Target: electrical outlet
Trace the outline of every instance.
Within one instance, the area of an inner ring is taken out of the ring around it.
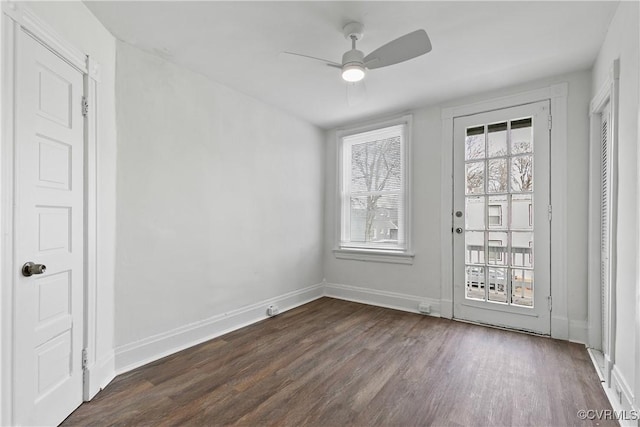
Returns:
[[[271,305],[267,307],[267,315],[271,317],[276,315],[279,314],[279,308],[275,305]]]
[[[423,314],[430,314],[431,312],[431,307],[429,304],[425,303],[420,303],[418,307],[418,311]]]

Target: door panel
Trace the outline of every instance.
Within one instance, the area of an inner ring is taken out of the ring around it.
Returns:
[[[83,335],[83,162],[84,128],[82,113],[83,75],[77,70],[25,33],[20,31],[18,38],[16,84],[16,167],[15,210],[16,268],[14,354],[15,423],[22,425],[54,425],[59,423],[82,402],[82,377],[81,354]],[[45,273],[24,277],[20,267],[28,261],[47,266]]]
[[[549,131],[548,126],[549,102],[540,102],[454,119],[454,317],[461,319],[547,334],[550,333],[549,297],[550,293],[550,228],[548,212],[550,196],[549,179]]]

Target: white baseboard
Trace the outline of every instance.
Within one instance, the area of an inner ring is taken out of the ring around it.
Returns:
[[[589,350],[591,358],[593,364],[600,377],[601,384],[609,401],[617,419],[622,427],[636,427],[640,426],[640,420],[638,417],[640,414],[640,408],[634,406],[634,395],[624,377],[620,372],[617,365],[614,364],[611,373],[611,387],[608,387],[603,374],[601,377],[596,359]],[[591,408],[582,408],[585,409],[593,409]]]
[[[440,316],[444,318],[451,319],[453,318],[453,301],[451,300],[444,300],[444,299],[440,301]]]
[[[614,402],[612,402],[613,410],[622,411],[629,413],[634,409],[634,395],[631,388],[619,369],[617,364],[614,364],[612,371],[610,392],[612,392]],[[638,420],[625,423],[625,420],[620,420],[621,427],[622,426],[628,425],[636,427]]]
[[[262,320],[267,319],[266,310],[268,305],[277,304],[282,312],[323,297],[323,283],[314,285],[224,313],[159,334],[115,348],[115,369],[117,375],[131,370],[161,358]]]
[[[415,313],[419,313],[418,306],[421,302],[431,305],[431,316],[440,317],[440,300],[392,292],[371,289],[339,284],[330,283],[326,283],[324,289],[325,296],[350,301]]]
[[[99,391],[107,386],[116,376],[115,363],[115,352],[112,351],[101,359],[97,361],[91,366],[86,369],[84,377],[85,384],[83,397],[85,401],[91,400]]]
[[[569,341],[574,343],[587,344],[588,342],[588,325],[587,321],[581,321],[569,320]]]
[[[592,348],[587,347],[587,351],[589,356],[598,376],[601,383],[605,383],[604,372],[604,356],[600,350],[596,350]]]

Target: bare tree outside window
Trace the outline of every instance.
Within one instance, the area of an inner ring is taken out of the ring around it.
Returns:
[[[507,192],[507,170],[509,162],[505,159],[494,159],[484,160],[485,154],[484,134],[473,134],[466,137],[465,146],[465,159],[470,160],[478,159],[479,161],[469,161],[466,165],[466,194],[479,194],[484,193],[484,181],[486,176],[488,193],[498,193]],[[529,192],[533,190],[533,155],[520,155],[511,157],[511,190],[517,192]],[[512,146],[512,153],[532,153],[531,141],[513,141]]]
[[[405,116],[378,128],[350,134],[341,137],[341,166],[339,175],[341,194],[340,249],[361,249],[405,252],[410,248],[410,226],[407,207],[410,201],[406,194],[409,190],[406,178],[408,171],[407,158],[410,154],[409,142],[406,135],[410,134],[410,116]]]
[[[512,157],[511,175],[512,189],[515,191],[529,192],[533,190],[533,159],[531,155],[527,155],[523,156]]]
[[[466,164],[466,194],[484,193],[485,166],[484,161],[479,161],[477,162],[471,162]],[[469,160],[484,159],[485,155],[485,140],[484,133],[480,134],[468,135],[465,142],[465,159]]]
[[[387,238],[392,234],[388,229],[392,225],[398,227],[398,195],[384,193],[391,191],[400,192],[402,183],[401,178],[401,145],[400,136],[396,137],[352,145],[351,153],[351,189],[352,193],[351,204],[352,210],[364,215],[364,242],[370,242]],[[388,222],[387,229],[376,227],[376,222]],[[358,195],[358,193],[365,193],[365,195]]]

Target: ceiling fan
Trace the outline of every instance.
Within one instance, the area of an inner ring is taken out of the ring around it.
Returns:
[[[284,52],[285,54],[298,56],[323,62],[328,66],[341,69],[343,80],[350,83],[358,82],[365,78],[366,71],[397,64],[422,55],[431,51],[432,46],[426,31],[422,29],[414,31],[396,39],[382,46],[365,56],[363,52],[356,48],[356,42],[363,37],[364,26],[358,22],[351,22],[344,26],[343,30],[345,38],[350,39],[352,44],[352,49],[344,53],[341,63],[294,52]]]

